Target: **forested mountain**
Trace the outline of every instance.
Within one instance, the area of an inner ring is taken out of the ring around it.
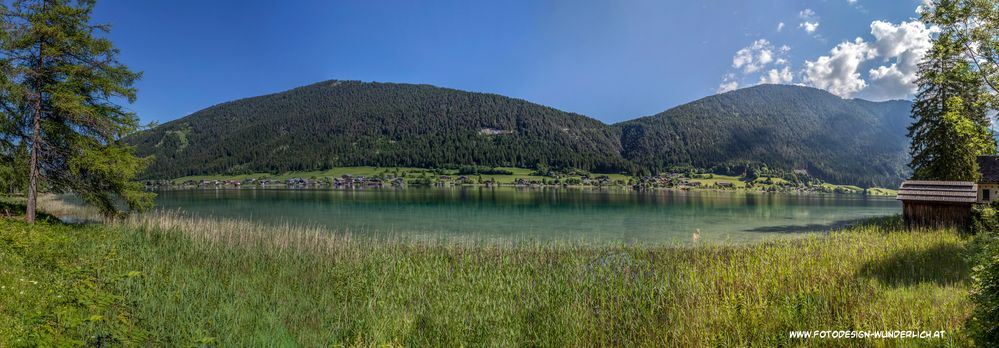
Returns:
[[[138,154],[157,156],[144,178],[171,178],[189,175],[312,170],[358,165],[436,167],[467,165],[534,167],[542,163],[555,168],[576,168],[600,172],[649,172],[682,165],[703,168],[768,168],[786,171],[803,170],[828,182],[892,186],[906,176],[907,130],[910,101],[874,102],[842,99],[819,89],[795,86],[762,85],[704,98],[651,116],[609,126],[587,117],[507,97],[423,85],[329,81],[274,94],[227,102],[131,136],[127,141],[138,146]]]
[[[647,168],[661,168],[681,164],[707,168],[721,166],[767,165],[771,168],[806,170],[810,175],[832,182],[870,185],[893,186],[907,175],[907,158],[908,141],[906,133],[911,105],[909,101],[875,102],[843,99],[822,90],[806,87],[782,85],[760,85],[704,98],[666,111],[656,115],[616,124],[622,133],[623,157]]]
[[[219,104],[130,137],[127,142],[137,145],[139,155],[155,155],[156,159],[145,174],[145,178],[167,178],[203,174],[270,172],[325,169],[334,166],[401,166],[434,167],[465,164],[531,167],[541,163],[556,167],[573,167],[602,172],[629,171],[630,163],[620,157],[619,133],[597,120],[516,99],[491,94],[475,93],[424,85],[327,81],[278,93]]]

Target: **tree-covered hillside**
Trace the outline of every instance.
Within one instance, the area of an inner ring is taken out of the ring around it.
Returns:
[[[906,131],[911,103],[906,101],[876,102],[842,99],[821,90],[796,86],[761,85],[705,98],[655,115],[610,126],[590,118],[503,96],[468,92],[425,85],[328,81],[280,93],[223,103],[130,137],[127,141],[138,146],[138,154],[157,156],[144,178],[173,178],[182,176],[320,170],[338,166],[401,166],[426,168],[465,165],[535,167],[540,163],[552,168],[575,168],[599,172],[651,172],[675,166],[753,168],[765,167],[783,172],[799,169],[826,181],[846,184],[894,186],[906,175],[907,151]]]
[[[279,93],[223,103],[136,135],[129,139],[142,155],[155,155],[156,159],[145,174],[146,178],[169,178],[189,175],[314,170],[338,166],[393,166],[436,167],[466,164],[531,167],[541,163],[556,167],[574,167],[600,172],[630,171],[630,164],[620,156],[619,134],[612,128],[594,119],[499,95],[467,92],[424,85],[327,81]]]
[[[614,125],[622,131],[623,156],[646,168],[660,169],[675,165],[687,165],[706,168],[728,165],[761,165],[786,170],[806,170],[809,174],[831,182],[887,186],[895,185],[907,175],[907,148],[906,127],[910,121],[911,102],[905,101],[874,102],[842,99],[825,91],[807,87],[780,85],[761,85],[704,98],[661,113]]]

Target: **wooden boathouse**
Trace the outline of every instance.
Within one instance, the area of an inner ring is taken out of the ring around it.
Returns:
[[[953,181],[928,181],[910,180],[902,183],[896,198],[903,203],[903,218],[908,228],[955,227],[965,229],[969,226],[971,219],[971,208],[978,200],[978,191],[977,184],[973,182]]]

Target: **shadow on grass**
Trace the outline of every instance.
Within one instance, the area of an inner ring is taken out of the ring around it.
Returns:
[[[959,245],[951,244],[940,244],[927,249],[917,250],[905,250],[886,258],[869,262],[862,266],[859,276],[876,279],[884,284],[897,287],[914,285],[922,283],[930,282],[940,285],[950,285],[970,282],[969,270],[970,266],[965,258],[965,248]]]
[[[25,205],[15,202],[7,201],[0,199],[0,217],[16,219],[23,219],[26,212],[26,208]],[[62,221],[58,218],[52,215],[40,211],[36,211],[36,220],[40,222],[55,223],[61,223]]]
[[[765,233],[792,233],[815,232],[821,232],[841,229],[848,226],[869,221],[871,219],[853,219],[837,221],[826,224],[790,225],[765,226],[748,229],[744,229],[743,231]]]

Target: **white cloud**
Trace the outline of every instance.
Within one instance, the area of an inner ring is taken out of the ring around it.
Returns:
[[[717,94],[723,93],[737,89],[739,84],[735,79],[735,75],[730,73],[725,75],[722,82],[719,86],[716,91]]]
[[[853,42],[845,41],[833,48],[828,56],[821,56],[814,61],[806,61],[803,78],[805,84],[826,90],[842,97],[847,97],[867,87],[866,81],[862,79],[858,70],[863,62],[876,57],[877,51],[861,38],[857,38]]]
[[[779,22],[777,26],[777,31],[780,32],[782,31],[785,25],[785,23],[783,22]]]
[[[847,0],[848,3],[852,5],[852,4],[856,4],[857,2],[857,0]]]
[[[865,92],[865,96],[877,99],[903,98],[915,93],[917,87],[915,83],[918,71],[918,65],[932,45],[932,34],[940,30],[935,27],[927,27],[924,23],[917,21],[902,22],[898,25],[882,21],[873,21],[871,25],[871,34],[876,38],[872,45],[876,51],[877,56],[883,58],[886,63],[894,57],[895,62],[871,69],[868,74],[871,81],[871,88]]]
[[[903,22],[897,25],[888,22],[880,21],[875,21],[871,23],[871,33],[875,38],[875,46],[878,50],[878,54],[883,57],[899,57],[913,51],[918,51],[919,59],[932,45],[930,34],[940,31],[934,27],[927,27],[923,22],[915,21]],[[911,62],[914,64],[919,62]]]
[[[782,55],[786,53],[784,46],[775,53],[774,45],[765,39],[760,39],[755,41],[751,45],[737,51],[733,57],[732,62],[732,67],[738,69],[742,69],[743,72],[749,74],[760,70],[777,59],[776,55]]]
[[[879,20],[870,23],[870,39],[859,38],[839,43],[826,54],[811,60],[806,60],[799,71],[788,59],[790,48],[786,45],[776,46],[765,39],[756,40],[750,45],[737,51],[732,60],[732,66],[736,71],[726,75],[718,88],[719,93],[736,89],[741,85],[757,83],[788,84],[795,83],[823,89],[842,97],[858,97],[874,100],[911,98],[917,90],[918,64],[932,47],[933,35],[939,32],[939,28],[927,25],[917,20],[905,21],[897,24]],[[803,22],[799,26],[816,37],[822,39],[817,32],[818,22],[816,14],[810,9],[805,9],[798,13]],[[925,0],[920,9],[925,9],[933,3]],[[850,1],[858,7],[860,1]],[[784,27],[782,22],[778,24],[778,30]],[[805,27],[814,23],[813,28]]]
[[[909,98],[917,91],[918,65],[932,47],[932,37],[940,28],[927,25],[917,20],[907,21],[896,24],[880,20],[871,22],[870,31],[873,40],[866,41],[862,38],[843,42],[831,49],[829,54],[821,56],[814,60],[806,60],[801,75],[802,84],[824,89],[842,97],[860,97],[873,100],[898,99]],[[760,79],[773,80],[770,75]],[[866,69],[866,77],[861,73]]]
[[[815,33],[820,24],[819,19],[814,11],[808,8],[804,9],[799,12],[799,17],[802,21],[800,22],[798,27],[804,29],[807,33],[811,34]]]
[[[806,21],[799,24],[799,28],[803,28],[807,33],[814,33],[817,29],[820,23],[816,22],[810,22]]]
[[[789,83],[794,79],[787,56],[791,49],[787,44],[777,47],[766,39],[758,39],[749,45],[737,51],[732,59],[732,65],[737,71],[725,75],[716,92],[721,93],[737,89],[740,85],[740,81],[751,81],[757,77],[752,75],[759,73],[759,83]],[[764,71],[771,66],[775,67],[768,71]]]
[[[869,70],[869,76],[872,84],[862,93],[865,98],[877,100],[890,99],[900,99],[911,95],[916,92],[916,86],[908,75],[899,70],[897,64],[893,64],[890,66],[882,66]]]
[[[764,84],[790,84],[793,80],[793,74],[788,66],[784,66],[781,70],[775,69],[770,69],[767,73],[760,76],[759,83]]]

